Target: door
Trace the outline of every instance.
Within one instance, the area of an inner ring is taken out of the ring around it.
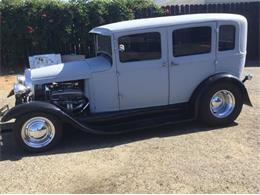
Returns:
[[[215,70],[215,58],[216,36],[216,25],[215,21],[210,23],[204,23],[194,24],[172,27],[168,28],[169,58],[170,92],[169,103],[172,104],[188,102],[193,92],[200,83],[210,75],[214,74]]]
[[[166,105],[168,104],[169,90],[168,70],[167,43],[167,29],[156,29],[154,30],[144,30],[127,33],[122,33],[117,36],[117,41],[116,43],[118,48],[116,52],[117,54],[117,65],[119,92],[120,110]]]
[[[239,44],[239,26],[236,22],[232,21],[219,21],[218,24],[218,39],[217,52],[216,52],[218,64],[216,65],[217,72],[228,72],[238,77],[239,77],[242,71],[245,60],[246,52],[244,51],[240,51]]]

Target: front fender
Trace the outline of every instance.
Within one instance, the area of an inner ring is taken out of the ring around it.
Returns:
[[[246,88],[243,82],[238,78],[233,75],[226,73],[218,73],[216,74],[211,76],[204,80],[195,90],[192,95],[190,99],[190,101],[195,110],[195,114],[197,117],[197,113],[199,106],[200,99],[205,92],[213,85],[219,82],[227,82],[232,83],[239,87],[243,96],[243,103],[249,106],[253,106],[251,102]]]
[[[32,101],[32,102],[25,104],[21,104],[16,106],[12,108],[2,117],[1,122],[7,122],[13,119],[19,120],[19,117],[25,114],[35,112],[40,112],[48,114],[55,116],[60,119],[61,123],[67,123],[73,125],[73,126],[82,130],[89,133],[100,134],[104,134],[104,132],[94,129],[87,127],[76,120],[56,106],[52,104],[46,102],[38,101]]]
[[[62,111],[57,107],[56,106],[49,103],[38,101],[34,101],[27,104],[20,104],[12,108],[2,117],[1,122],[6,122],[12,119],[16,119],[20,116],[24,114],[37,111],[38,112],[52,113],[52,114],[56,115],[60,115]]]

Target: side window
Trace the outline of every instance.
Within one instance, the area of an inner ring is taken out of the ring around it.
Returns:
[[[221,25],[219,31],[219,51],[223,51],[232,50],[235,48],[235,26],[231,25]]]
[[[156,32],[150,32],[152,33],[148,33],[136,34],[120,37],[118,41],[119,43],[119,57],[121,62],[128,62],[145,60],[160,59],[161,57],[161,40],[160,33]]]
[[[180,29],[173,31],[172,36],[173,52],[173,56],[176,57],[184,56],[201,54],[210,53],[211,49],[211,27],[207,26],[202,26],[204,27],[196,27]]]

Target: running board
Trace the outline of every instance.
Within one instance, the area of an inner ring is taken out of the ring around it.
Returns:
[[[87,121],[78,121],[83,127],[85,126],[87,132],[87,129],[91,129],[98,132],[102,134],[113,134],[122,133],[126,132],[139,130],[144,129],[148,129],[157,127],[166,126],[178,123],[190,121],[194,120],[194,118],[191,112],[176,112],[174,113],[170,112],[168,113],[162,113],[155,115],[146,115],[146,117],[132,117],[128,118],[128,121],[126,118],[122,120],[115,120],[111,121],[90,123]]]
[[[104,123],[108,122],[108,123],[121,121],[124,120],[128,120],[126,121],[132,120],[141,119],[149,117],[153,117],[159,115],[171,114],[183,112],[190,110],[189,104],[185,103],[180,104],[172,105],[154,107],[137,109],[119,111],[100,113],[88,114],[84,116],[76,117],[79,121],[83,121],[89,124],[96,123]]]

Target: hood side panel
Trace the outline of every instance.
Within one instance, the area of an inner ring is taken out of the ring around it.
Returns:
[[[104,71],[110,68],[111,66],[109,62],[105,58],[100,56],[100,57],[91,58],[77,61],[48,66],[30,70],[30,73],[33,84],[41,84],[55,82],[61,82],[66,81],[79,80],[86,79],[90,77],[91,73],[95,72]]]

